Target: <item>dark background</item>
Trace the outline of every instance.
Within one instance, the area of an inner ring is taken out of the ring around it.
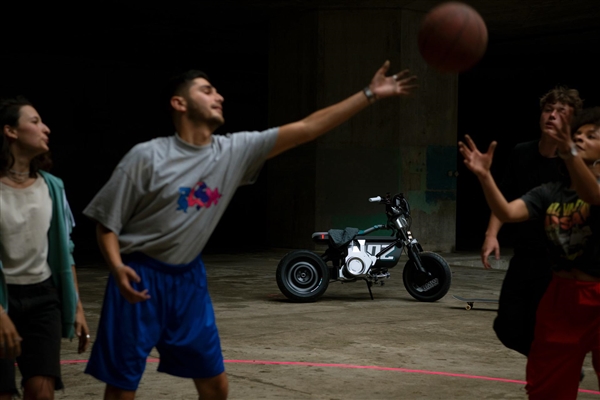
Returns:
[[[116,2],[65,4],[1,4],[0,96],[22,94],[30,99],[52,131],[50,144],[55,165],[52,172],[64,180],[69,200],[78,224],[73,234],[78,264],[96,262],[100,257],[95,243],[94,224],[80,213],[107,179],[122,156],[136,143],[173,133],[161,94],[162,84],[171,74],[192,68],[204,70],[224,97],[226,123],[217,133],[267,129],[268,66],[269,54],[269,22],[283,8],[298,8],[298,12],[307,12],[319,2],[304,1],[223,1],[216,4],[174,1],[166,3]],[[567,5],[551,1],[497,1],[469,2],[481,10],[490,32],[488,50],[482,61],[470,71],[459,76],[458,135],[470,134],[483,149],[493,140],[499,141],[493,168],[497,177],[501,174],[509,152],[517,142],[539,138],[539,98],[558,83],[579,89],[586,106],[600,105],[598,71],[595,61],[600,35],[595,25],[599,18],[596,1],[574,0]],[[265,188],[277,182],[266,182],[264,172],[256,185],[240,188],[205,251],[230,251],[266,247]],[[478,183],[459,161],[456,250],[476,250],[481,244],[489,213]],[[510,229],[502,229],[501,242],[510,246]],[[369,6],[368,1],[346,1],[336,6],[352,5]],[[427,7],[438,2],[404,2]]]

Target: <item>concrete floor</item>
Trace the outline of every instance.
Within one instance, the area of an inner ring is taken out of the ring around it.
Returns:
[[[319,302],[307,304],[289,303],[280,292],[275,281],[275,269],[285,250],[258,253],[207,255],[205,259],[230,385],[230,399],[517,399],[526,398],[523,381],[525,377],[525,358],[501,345],[491,329],[497,304],[476,304],[473,310],[465,311],[464,304],[453,299],[450,295],[497,298],[504,274],[505,261],[498,262],[499,270],[487,271],[480,268],[477,254],[443,254],[453,269],[453,281],[448,295],[434,304],[415,301],[402,285],[402,261],[384,286],[373,288],[375,300],[370,300],[365,283],[332,284]],[[63,374],[66,390],[57,394],[57,399],[101,399],[104,384],[83,373],[88,353],[82,356],[76,353],[76,342],[63,342]],[[156,372],[156,360],[150,360],[138,392],[137,399],[198,399],[192,382]],[[82,298],[94,340],[107,272],[102,266],[80,266],[78,273]],[[598,390],[589,356],[585,362],[586,377],[581,385],[581,389]],[[593,393],[580,393],[578,399],[595,399],[600,397]]]

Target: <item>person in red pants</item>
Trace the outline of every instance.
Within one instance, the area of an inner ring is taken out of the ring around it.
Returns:
[[[561,180],[544,184],[533,189],[518,199],[508,203],[499,190],[490,172],[496,142],[491,143],[486,153],[481,153],[468,135],[464,143],[459,141],[459,149],[464,158],[464,164],[479,178],[488,204],[501,222],[517,222],[529,220],[538,220],[544,225],[553,275],[552,280],[538,307],[534,338],[528,358],[526,373],[527,377],[527,391],[530,399],[576,399],[581,370],[585,356],[591,350],[594,354],[594,367],[598,375],[599,369],[597,354],[600,350],[600,206],[600,107],[585,110],[575,118],[571,128],[565,115],[560,114],[553,124],[551,135],[557,146],[558,156],[562,158],[568,174]]]

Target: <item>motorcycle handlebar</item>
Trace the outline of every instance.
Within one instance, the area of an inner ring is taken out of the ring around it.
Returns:
[[[369,202],[381,202],[382,199],[381,196],[379,196],[375,197],[369,198]]]

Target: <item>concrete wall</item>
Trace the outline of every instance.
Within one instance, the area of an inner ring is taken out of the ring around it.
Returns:
[[[311,248],[310,235],[313,231],[352,226],[363,228],[385,222],[384,207],[368,203],[368,197],[400,192],[406,195],[413,209],[413,232],[427,250],[452,250],[455,240],[457,76],[443,75],[429,69],[420,58],[417,47],[417,33],[422,14],[414,11],[382,9],[307,10],[301,14],[281,16],[272,26],[270,57],[270,125],[292,121],[349,96],[367,85],[375,72],[387,58],[391,61],[390,74],[405,68],[418,75],[420,88],[411,98],[395,98],[376,103],[346,123],[309,145],[296,149],[269,162],[269,240],[272,247]]]
[[[286,14],[272,19],[270,36],[269,65],[269,126],[277,126],[300,119],[317,109],[317,94],[319,90],[317,83],[318,67],[318,43],[317,38],[318,14],[313,12],[304,12],[295,14]],[[267,243],[275,247],[292,248],[300,247],[305,248],[311,246],[310,236],[314,228],[316,195],[315,190],[316,143],[310,143],[287,152],[267,162],[264,173],[267,177]]]

